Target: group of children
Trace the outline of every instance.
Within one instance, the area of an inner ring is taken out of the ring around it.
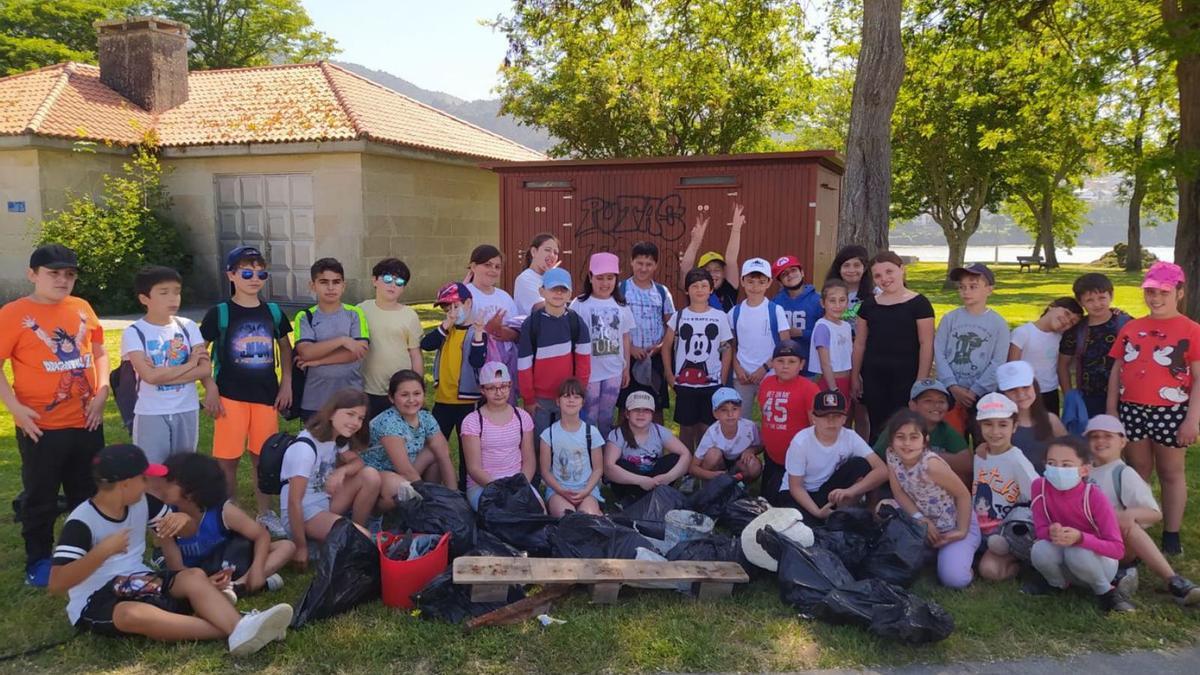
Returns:
[[[1142,284],[1150,315],[1137,320],[1111,307],[1113,286],[1102,274],[1085,274],[1076,281],[1074,297],[1052,301],[1038,320],[1013,330],[986,304],[996,278],[982,263],[952,270],[963,303],[935,326],[930,301],[906,287],[903,260],[888,251],[869,259],[861,246],[841,250],[818,293],[795,256],[745,260],[733,277],[744,214],[737,207],[727,254],[706,253],[691,267],[705,223],[699,221],[681,271],[686,303],[677,310],[669,288],[657,282],[658,249],[651,241],[634,244],[625,280],[616,254],[594,253],[579,292],[558,261],[558,240],[541,234],[531,242],[515,299],[499,287],[502,253],[488,244],[472,251],[467,278],[443,285],[434,301],[446,318],[427,333],[401,297],[412,276],[403,261],[388,257],[371,270],[375,297],[356,306],[343,303],[346,276],[340,262],[324,257],[310,269],[315,304],[289,320],[278,306],[259,297],[270,276],[263,254],[251,246],[236,247],[225,259],[232,297],[209,310],[199,326],[178,314],[183,281],[173,269],[152,266],[137,273],[135,290],[147,313],[124,332],[120,353],[137,377],[130,445],[105,447],[101,424],[110,367],[98,321],[87,303],[70,295],[79,268],[73,252],[57,244],[39,247],[29,261],[33,293],[0,308],[0,323],[23,327],[0,338],[0,358],[13,363],[13,380],[0,379],[0,397],[13,415],[21,452],[28,583],[70,593],[69,617],[79,628],[168,639],[226,637],[234,653],[250,652],[280,637],[292,610],[285,605],[239,619],[229,600],[283,585],[277,571],[289,561],[301,566],[340,517],[367,527],[422,479],[462,490],[474,508],[490,482],[523,473],[551,515],[601,512],[606,493],[620,506],[661,485],[708,480],[727,472],[759,488],[771,505],[798,508],[809,522],[820,523],[836,509],[891,498],[910,516],[924,521],[943,584],[966,587],[975,574],[1001,580],[1031,568],[1030,593],[1078,583],[1095,591],[1107,609],[1125,610],[1140,558],[1182,603],[1200,602],[1200,590],[1176,574],[1162,554],[1180,554],[1179,532],[1186,498],[1183,449],[1196,440],[1200,415],[1193,369],[1200,360],[1200,326],[1179,314],[1184,272],[1174,264],[1156,263]],[[255,481],[257,519],[235,506],[238,462],[247,449],[257,471],[261,450],[283,441],[279,474]],[[196,454],[201,404],[215,418],[212,458]],[[152,527],[162,556],[159,572],[142,564],[145,526]],[[1067,434],[1059,406],[1081,409],[1086,442]],[[60,485],[72,507],[56,548],[51,547]],[[427,411],[423,352],[432,352],[433,407]],[[298,436],[279,435],[280,414],[306,421]],[[1164,492],[1161,513],[1145,482],[1156,470]],[[1142,529],[1161,519],[1161,551]],[[678,436],[662,424],[673,397]],[[461,450],[456,470],[448,440],[454,434]],[[278,484],[281,519],[273,507],[272,481]],[[196,616],[178,617],[181,599]]]

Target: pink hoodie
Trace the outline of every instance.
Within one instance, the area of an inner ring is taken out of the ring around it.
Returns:
[[[1083,537],[1077,545],[1101,556],[1120,560],[1125,555],[1125,548],[1118,521],[1113,507],[1100,488],[1085,481],[1067,491],[1059,491],[1042,478],[1038,478],[1033,481],[1031,488],[1033,499],[1030,505],[1037,539],[1050,540],[1049,530],[1052,522],[1079,530]],[[1089,503],[1084,507],[1085,494]]]

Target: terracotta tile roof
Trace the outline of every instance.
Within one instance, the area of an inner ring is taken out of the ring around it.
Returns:
[[[189,74],[189,98],[184,104],[155,116],[136,106],[99,81],[99,68],[85,64],[66,63],[0,79],[0,135],[32,135],[120,143],[137,143],[149,129],[155,129],[162,146],[353,140],[362,139],[472,158],[510,160],[544,160],[542,154],[496,134],[470,124],[333,65],[321,63],[193,72]]]

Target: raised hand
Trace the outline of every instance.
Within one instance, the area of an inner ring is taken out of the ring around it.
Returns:
[[[730,224],[733,229],[740,229],[745,224],[746,220],[744,213],[744,206],[740,204],[734,204],[732,223]]]

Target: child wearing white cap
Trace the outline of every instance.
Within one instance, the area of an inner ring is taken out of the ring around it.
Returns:
[[[690,468],[690,474],[701,480],[709,480],[731,470],[748,484],[757,479],[762,471],[762,464],[757,455],[761,450],[761,442],[757,426],[752,421],[742,417],[743,401],[737,390],[729,387],[722,387],[713,395],[712,406],[716,423],[709,426],[698,445],[695,457]]]
[[[750,258],[743,263],[741,271],[741,287],[747,298],[728,312],[735,348],[735,355],[732,361],[732,385],[737,391],[743,401],[750,401],[752,408],[760,383],[769,371],[773,351],[780,341],[788,338],[789,326],[785,312],[781,306],[766,298],[766,293],[771,284],[770,263],[763,258]]]
[[[635,320],[617,283],[620,268],[618,257],[611,253],[594,253],[589,260],[589,271],[584,281],[582,294],[572,300],[569,306],[588,327],[591,343],[591,366],[582,418],[596,425],[604,438],[611,431],[619,393],[630,381],[631,336]]]
[[[1017,420],[1012,443],[1019,447],[1039,473],[1044,469],[1046,452],[1051,440],[1068,432],[1058,415],[1047,410],[1035,377],[1034,367],[1024,361],[1013,361],[1002,364],[996,371],[997,384],[1000,391],[1017,406]]]
[[[530,481],[534,480],[537,470],[537,459],[534,445],[532,417],[525,411],[510,404],[512,379],[507,367],[502,362],[493,361],[484,364],[479,371],[480,388],[485,402],[463,419],[461,433],[463,462],[467,475],[466,494],[471,507],[476,509],[484,487],[492,481],[521,473]]]
[[[1200,588],[1189,580],[1177,574],[1145,529],[1161,521],[1162,514],[1149,486],[1138,473],[1125,464],[1121,457],[1127,443],[1124,426],[1115,416],[1099,415],[1090,419],[1085,432],[1092,454],[1092,468],[1088,476],[1104,493],[1115,508],[1120,529],[1126,548],[1126,556],[1121,560],[1117,585],[1128,597],[1137,589],[1137,560],[1143,561],[1148,569],[1167,583],[1167,590],[1177,602],[1186,605],[1200,604]]]
[[[609,433],[604,452],[604,475],[618,499],[624,502],[634,500],[658,486],[670,484],[687,473],[692,460],[691,451],[665,427],[653,421],[656,404],[655,397],[646,391],[635,390],[627,396],[625,404],[626,412],[620,425]]]
[[[1005,521],[1016,508],[1028,506],[1031,500],[1031,484],[1038,474],[1021,450],[1012,443],[1018,412],[1018,405],[1002,394],[988,393],[976,402],[976,417],[982,439],[982,452],[974,458],[974,481],[972,489],[972,502],[982,536],[986,539],[999,533]],[[1015,556],[999,547],[994,551],[991,545],[979,561],[978,571],[983,578],[996,581],[1012,578],[1017,574],[1020,566]]]

